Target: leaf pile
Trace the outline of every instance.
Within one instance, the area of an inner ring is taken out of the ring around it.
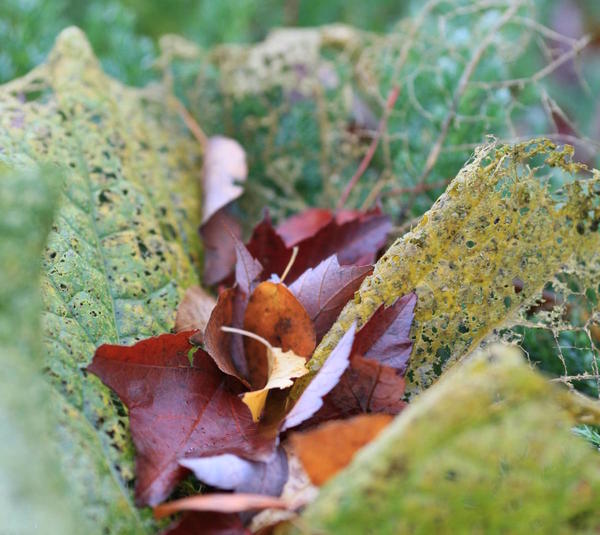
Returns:
[[[327,420],[335,420],[368,413],[398,414],[403,408],[404,374],[412,346],[410,331],[417,296],[411,293],[382,309],[356,333],[351,327],[303,394],[292,404],[287,396],[294,380],[308,373],[305,363],[340,311],[372,268],[354,263],[374,259],[390,226],[387,218],[379,213],[343,213],[334,215],[309,211],[282,223],[287,244],[266,219],[257,226],[247,247],[231,235],[236,252],[235,285],[221,292],[207,322],[205,311],[212,298],[191,287],[179,308],[178,320],[184,316],[194,329],[143,340],[132,346],[100,345],[88,369],[114,390],[129,409],[130,427],[136,451],[136,500],[139,505],[159,505],[190,470],[205,484],[225,490],[234,490],[238,498],[208,494],[157,509],[157,515],[193,508],[182,521],[182,525],[192,522],[188,517],[205,509],[221,514],[273,506],[273,499],[260,503],[245,495],[280,495],[288,479],[288,459],[283,448],[288,430],[302,425],[303,430]],[[293,247],[300,248],[293,265],[275,272],[294,253]],[[346,264],[341,266],[331,244],[338,244]],[[280,239],[281,248],[266,249],[267,239]]]

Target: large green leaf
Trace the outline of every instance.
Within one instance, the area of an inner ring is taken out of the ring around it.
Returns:
[[[126,414],[121,405],[95,378],[87,376],[84,370],[99,343],[126,343],[172,329],[175,309],[185,287],[197,282],[195,265],[200,258],[196,232],[199,216],[197,184],[199,149],[187,136],[177,116],[169,111],[170,94],[160,86],[142,90],[127,88],[103,74],[84,35],[73,27],[61,33],[47,62],[24,78],[0,88],[0,161],[16,169],[37,162],[52,162],[65,176],[60,205],[53,222],[44,257],[42,283],[44,310],[43,316],[44,362],[55,401],[64,416],[61,432],[64,470],[72,488],[84,498],[86,515],[94,520],[98,532],[127,533],[144,531],[148,521],[134,507],[131,500],[133,469]]]
[[[541,376],[531,371],[516,348],[498,345],[447,372],[438,383],[422,394],[371,444],[359,453],[349,467],[325,486],[318,497],[295,525],[303,533],[385,534],[476,533],[593,533],[600,527],[600,513],[597,502],[600,491],[600,459],[596,451],[570,431],[573,419],[562,403],[564,397]]]

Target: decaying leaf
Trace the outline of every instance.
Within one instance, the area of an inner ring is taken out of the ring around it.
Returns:
[[[246,180],[248,173],[245,151],[241,145],[233,139],[221,136],[208,137],[204,153],[203,184],[203,226],[217,212],[239,197],[243,192],[242,183]]]
[[[268,372],[267,381],[263,388],[245,393],[242,397],[242,401],[248,406],[255,422],[259,420],[265,405],[269,391],[275,389],[284,389],[293,385],[292,379],[298,378],[307,374],[308,370],[305,365],[307,359],[297,355],[291,350],[285,352],[278,348],[267,345]]]
[[[281,427],[281,432],[299,425],[311,417],[320,409],[323,404],[323,398],[333,389],[348,366],[355,334],[353,325],[344,335],[332,352],[330,360],[329,358],[296,402],[285,418]]]
[[[191,331],[173,335],[167,334],[141,341],[131,347],[104,345],[98,349],[88,370],[100,377],[104,383],[116,392],[129,409],[131,433],[136,449],[136,500],[141,505],[156,505],[165,499],[178,481],[185,475],[185,469],[178,464],[182,457],[209,456],[231,453],[255,460],[267,460],[275,449],[275,436],[263,432],[253,423],[247,408],[238,397],[240,387],[229,383],[209,355],[189,342]],[[195,352],[191,364],[188,356],[191,350]]]
[[[541,295],[544,285],[560,272],[578,273],[590,287],[597,287],[600,270],[600,234],[597,223],[600,218],[600,207],[597,192],[600,181],[598,172],[587,178],[582,167],[570,161],[572,150],[568,147],[558,149],[549,141],[537,140],[532,142],[496,148],[489,146],[479,149],[473,161],[466,165],[413,230],[397,240],[376,265],[374,273],[364,281],[355,299],[347,304],[336,323],[316,349],[310,365],[314,371],[318,369],[349,326],[356,322],[360,326],[384,303],[391,303],[399,296],[414,290],[418,297],[415,313],[414,345],[407,374],[408,393],[414,393],[426,387],[449,365],[475,347],[495,329],[518,323],[518,310],[530,308]],[[292,394],[297,397],[308,381],[299,380]],[[553,184],[558,177],[566,183],[559,190]],[[523,282],[522,289],[516,290],[513,281],[518,278]],[[579,172],[584,174],[581,180],[572,180]]]
[[[309,358],[315,348],[316,340],[313,323],[302,305],[284,284],[266,281],[259,284],[250,296],[244,315],[244,329],[266,339],[269,344],[285,353],[291,351],[305,360]],[[264,388],[268,377],[269,364],[266,347],[259,341],[246,337],[244,341],[246,360],[248,365],[251,385],[256,389]]]
[[[356,456],[350,466],[322,488],[318,499],[306,508],[301,524],[308,532],[361,534],[375,530],[382,534],[421,532],[428,533],[495,532],[589,533],[598,529],[600,522],[597,500],[600,490],[600,465],[597,452],[570,431],[574,421],[564,408],[556,387],[530,369],[516,348],[509,346],[494,346],[450,370],[432,387],[418,396],[400,416],[376,439]]]
[[[325,423],[314,429],[299,433],[294,433],[289,437],[294,453],[298,456],[311,480],[316,486],[321,486],[349,464],[357,451],[373,440],[392,420],[393,416],[382,414],[356,416],[346,420],[335,420]]]
[[[197,479],[210,486],[225,490],[232,490],[237,492],[275,496],[280,496],[289,475],[287,456],[282,447],[279,447],[267,461],[250,461],[234,455],[229,454],[207,457],[183,459],[180,464],[193,472]]]
[[[372,266],[341,266],[337,259],[337,255],[333,255],[313,268],[308,269],[290,285],[289,290],[300,302],[306,310],[314,325],[318,343],[331,326],[347,302],[351,299],[365,277],[372,272]]]
[[[175,501],[162,504],[154,508],[155,517],[159,519],[183,511],[208,511],[226,513],[234,513],[272,508],[288,509],[288,503],[277,497],[254,494],[248,494],[240,493],[230,494],[212,493],[214,494],[199,495],[180,499]]]
[[[296,239],[305,236],[305,227],[295,235],[286,228],[286,235],[293,236],[288,245],[273,227],[268,216],[256,227],[247,245],[248,250],[262,265],[266,274],[282,274],[291,257],[293,247],[299,247],[298,255],[285,280],[290,284],[309,268],[315,268],[319,263],[336,254],[341,265],[367,265],[373,263],[379,250],[384,246],[392,225],[388,216],[382,214],[379,208],[368,212],[343,212],[337,215],[332,215],[328,223],[322,226],[317,224],[315,233],[301,239]],[[296,219],[301,220],[300,214]]]
[[[43,257],[42,281],[43,311],[41,337],[44,344],[44,359],[54,398],[64,415],[60,452],[69,468],[62,471],[74,495],[81,498],[83,516],[89,517],[99,532],[124,533],[152,531],[147,512],[135,510],[128,488],[134,477],[133,454],[125,412],[97,379],[86,377],[82,371],[100,343],[126,343],[172,329],[176,308],[186,288],[198,282],[195,265],[199,260],[200,244],[196,234],[200,219],[198,180],[201,150],[185,130],[176,112],[165,104],[171,96],[162,84],[143,90],[126,87],[105,75],[85,36],[77,28],[68,28],[59,35],[47,61],[35,70],[34,74],[0,88],[0,158],[8,167],[19,168],[39,162],[50,162],[64,177],[62,193]]]
[[[212,312],[216,304],[214,297],[198,286],[192,286],[186,290],[185,294],[177,309],[177,313],[175,321],[175,332],[190,331],[196,330],[204,332]]]

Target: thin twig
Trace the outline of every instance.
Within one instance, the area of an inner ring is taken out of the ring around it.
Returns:
[[[495,38],[498,31],[513,18],[520,7],[522,2],[515,2],[503,15],[489,32],[477,48],[463,72],[453,97],[450,109],[441,127],[440,133],[436,141],[428,155],[424,168],[417,182],[424,183],[436,164],[443,145],[449,132],[450,127],[457,114],[458,106],[462,97],[477,66],[481,60],[486,50],[492,43]]]
[[[208,138],[200,126],[197,122],[181,102],[177,99],[173,99],[174,104],[180,116],[188,129],[204,149],[206,148]]]
[[[355,173],[346,186],[337,205],[338,210],[344,206],[353,188],[364,173],[368,167],[373,157],[378,145],[380,139],[383,132],[386,127],[389,115],[399,95],[400,90],[399,86],[394,86],[388,96],[385,109],[378,125],[377,133],[373,139],[368,150]]]

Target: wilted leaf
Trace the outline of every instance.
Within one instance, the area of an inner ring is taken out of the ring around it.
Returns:
[[[206,349],[221,371],[239,379],[244,385],[249,387],[246,358],[241,337],[232,333],[227,333],[221,330],[221,326],[232,326],[238,328],[242,328],[244,299],[237,288],[232,288],[222,291],[213,310],[206,328],[204,335],[197,333],[191,337],[191,341],[199,346],[203,341]]]
[[[3,160],[7,165],[21,167],[37,161],[50,162],[64,173],[63,192],[47,243],[42,273],[43,315],[41,334],[48,377],[66,417],[61,428],[62,450],[68,458],[69,469],[62,470],[73,493],[81,497],[83,514],[91,518],[97,530],[114,533],[143,532],[148,528],[148,514],[134,509],[128,488],[133,479],[133,449],[130,442],[126,414],[100,383],[82,372],[98,345],[105,342],[126,343],[172,329],[176,307],[186,288],[198,282],[194,263],[199,260],[198,226],[200,214],[198,188],[200,149],[189,137],[176,113],[164,104],[170,98],[167,89],[157,84],[153,90],[127,88],[105,75],[81,31],[71,27],[61,33],[46,62],[31,76],[0,88],[0,143]]]
[[[372,266],[340,266],[337,257],[333,255],[319,264],[314,268],[310,268],[290,285],[289,289],[305,308],[314,325],[318,343],[331,326],[347,302],[351,299],[363,280],[372,270]]]
[[[516,348],[495,345],[489,350],[448,371],[436,384],[416,398],[403,413],[342,472],[323,487],[318,499],[306,509],[302,523],[309,532],[360,534],[375,530],[382,534],[409,533],[416,530],[426,533],[493,532],[590,533],[600,526],[597,498],[600,488],[600,466],[597,453],[571,431],[573,421],[562,405],[562,393],[529,368]]]
[[[306,358],[298,356],[292,350],[284,352],[279,348],[275,348],[267,345],[268,374],[267,381],[263,388],[245,393],[242,397],[242,401],[248,406],[255,422],[259,420],[265,405],[269,391],[275,389],[284,389],[293,385],[293,379],[306,375],[309,372],[305,365]]]
[[[158,519],[183,511],[208,511],[226,513],[233,513],[271,508],[288,509],[288,504],[283,499],[272,496],[260,495],[256,494],[230,493],[223,494],[217,493],[212,494],[198,495],[162,504],[154,508],[155,517]]]
[[[216,300],[209,294],[199,286],[193,286],[187,289],[182,301],[178,305],[175,323],[175,332],[197,330],[204,332],[212,312],[216,304]]]
[[[248,171],[245,152],[242,146],[233,139],[222,136],[215,136],[208,138],[204,152],[203,185],[203,216],[202,223],[204,224],[218,211],[243,194],[243,188],[240,184],[246,181]]]
[[[320,409],[323,404],[323,397],[329,393],[339,381],[348,366],[355,333],[354,327],[351,326],[331,353],[331,357],[327,360],[308,386],[296,402],[285,418],[281,427],[281,431],[295,427],[311,417]]]
[[[292,247],[305,239],[309,238],[314,235],[333,220],[334,216],[333,211],[320,208],[310,208],[306,210],[290,217],[277,226],[276,231],[287,247]]]
[[[128,407],[132,437],[137,450],[136,475],[136,497],[139,504],[155,505],[165,499],[178,481],[184,476],[185,470],[179,464],[180,458],[194,456],[211,456],[230,453],[257,460],[269,458],[275,447],[274,436],[262,432],[253,423],[246,407],[238,397],[240,389],[228,384],[225,377],[208,354],[189,343],[190,331],[174,335],[168,334],[142,341],[131,347],[104,345],[97,350],[89,370],[99,376],[105,384],[114,390]],[[188,356],[191,350],[195,351],[191,364]]]
[[[293,433],[290,437],[290,442],[295,453],[299,458],[305,470],[314,484],[321,486],[350,463],[357,451],[373,440],[392,420],[393,416],[381,414],[382,415],[363,415],[345,420],[336,420],[325,423],[312,430],[298,433]]]
[[[210,220],[206,224],[201,226],[200,233],[204,250],[203,282],[208,285],[212,285],[226,278],[230,273],[235,264],[236,254],[234,240],[241,239],[242,231],[241,226],[233,216],[229,214],[227,209],[222,209],[212,216]]]
[[[258,461],[251,461],[229,454],[209,457],[182,459],[180,464],[193,472],[197,479],[213,487],[226,490],[233,490],[237,492],[275,496],[279,496],[288,478],[288,466],[287,457],[283,448],[279,447],[271,457],[264,462]]]
[[[258,285],[251,295],[244,316],[244,329],[253,333],[267,340],[271,346],[279,348],[284,352],[293,351],[293,353],[306,359],[311,355],[316,345],[314,329],[310,318],[302,305],[284,284],[265,281]],[[246,359],[248,364],[251,385],[255,388],[262,388],[266,383],[268,376],[268,366],[267,349],[262,343],[250,338],[245,338],[244,342]]]

